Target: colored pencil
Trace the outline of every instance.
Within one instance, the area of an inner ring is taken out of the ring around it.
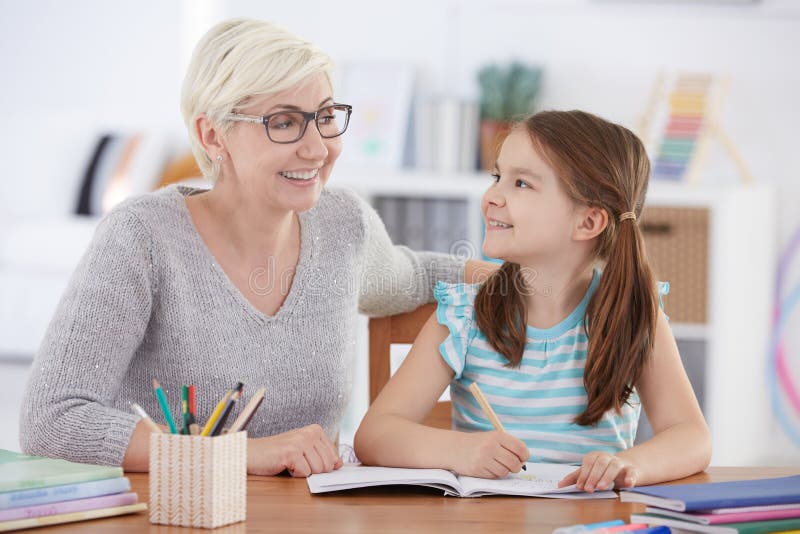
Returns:
[[[236,403],[242,395],[242,389],[237,389],[230,397],[222,413],[217,420],[209,434],[211,436],[216,436],[220,434],[226,421],[233,409]]]
[[[153,387],[166,422],[172,434],[177,434],[178,431],[171,413],[165,394],[158,381],[154,378],[152,379]]]
[[[264,400],[266,388],[263,387],[258,389],[245,406],[241,413],[230,427],[229,433],[237,432],[244,429],[252,418],[254,414]]]
[[[504,432],[506,432],[502,424],[494,411],[484,396],[477,383],[474,382],[468,387],[495,429]],[[522,470],[528,470],[523,462]]]
[[[159,433],[163,433],[163,430],[156,424],[139,404],[134,402],[130,403],[131,407],[154,432]]]

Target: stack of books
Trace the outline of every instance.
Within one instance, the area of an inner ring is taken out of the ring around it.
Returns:
[[[130,481],[123,476],[122,468],[75,463],[63,460],[24,455],[19,453],[0,449],[0,532],[127,514],[146,510],[146,504],[137,502],[137,494],[130,491]]]
[[[668,525],[675,533],[680,531],[712,533],[762,533],[796,531],[800,529],[800,475],[778,478],[699,484],[647,486],[619,492],[621,501],[647,504],[645,513],[631,514],[630,523],[641,523],[653,526]]]

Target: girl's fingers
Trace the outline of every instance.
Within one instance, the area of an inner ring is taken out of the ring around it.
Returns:
[[[579,475],[581,471],[581,468],[579,468],[565,476],[558,484],[558,487],[565,487],[576,483]]]
[[[598,483],[609,469],[610,468],[616,474],[620,468],[614,466],[613,461],[614,457],[607,455],[601,455],[596,459],[587,479],[585,485],[585,490],[591,492],[595,490]]]

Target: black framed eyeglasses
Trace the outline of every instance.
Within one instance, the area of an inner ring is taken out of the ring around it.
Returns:
[[[334,138],[343,134],[347,130],[353,106],[336,103],[323,107],[314,112],[307,112],[296,110],[288,110],[280,111],[263,116],[249,115],[234,113],[227,114],[226,118],[233,121],[238,121],[263,124],[269,139],[273,142],[281,144],[287,144],[295,142],[302,138],[310,121],[314,121],[318,131],[323,138]]]

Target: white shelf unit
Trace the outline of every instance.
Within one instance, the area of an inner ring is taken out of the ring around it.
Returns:
[[[673,208],[697,207],[707,209],[709,214],[707,284],[707,319],[705,323],[672,323],[672,329],[678,341],[703,341],[702,368],[703,410],[711,431],[713,443],[712,465],[766,465],[772,456],[769,434],[771,415],[766,386],[766,353],[769,339],[776,256],[776,199],[773,189],[763,185],[732,184],[717,186],[651,182],[646,205]],[[481,196],[490,183],[488,173],[443,174],[432,172],[344,168],[338,167],[329,185],[350,188],[369,200],[379,196],[383,197],[464,199],[468,202],[470,238],[480,251],[482,227],[479,208]]]

